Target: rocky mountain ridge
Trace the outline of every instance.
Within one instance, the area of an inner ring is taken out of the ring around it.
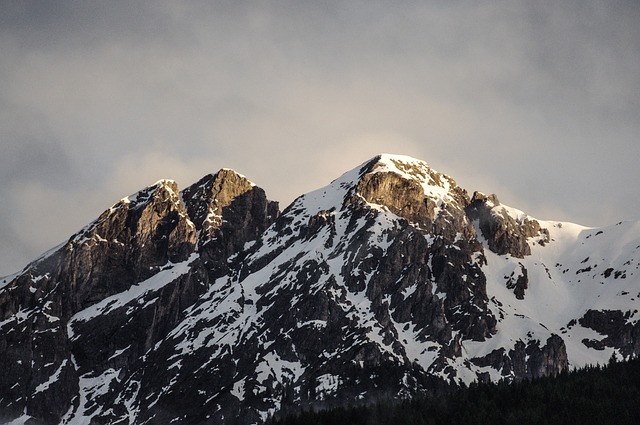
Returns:
[[[527,378],[555,374],[570,367],[605,361],[614,353],[625,358],[640,353],[640,327],[638,323],[640,224],[631,222],[599,229],[533,219],[522,212],[500,204],[496,196],[476,193],[471,197],[449,177],[435,171],[422,161],[399,155],[380,155],[348,172],[325,187],[301,196],[280,214],[277,204],[268,200],[263,190],[232,170],[222,170],[179,192],[175,182],[164,180],[118,202],[88,226],[14,276],[0,280],[0,369],[7,371],[0,379],[0,422],[63,424],[106,423],[121,424],[156,423],[262,423],[268,416],[304,406],[319,408],[344,403],[364,403],[428,392],[444,382]]]

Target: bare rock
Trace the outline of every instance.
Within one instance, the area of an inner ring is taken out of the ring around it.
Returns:
[[[256,240],[262,232],[274,222],[279,216],[278,202],[268,200],[264,191],[233,170],[223,169],[216,174],[206,176],[198,182],[184,190],[182,194],[189,216],[195,224],[199,234],[199,250],[203,263],[213,277],[223,274],[228,270],[227,259],[242,250],[247,242]]]
[[[526,289],[528,289],[528,273],[526,268],[520,262],[519,264],[521,273],[516,277],[514,278],[515,272],[511,274],[508,278],[506,285],[508,289],[512,289],[517,299],[524,299]]]
[[[512,349],[508,351],[502,348],[493,351],[484,357],[471,359],[472,363],[480,367],[491,366],[500,371],[505,378],[515,380],[530,379],[548,376],[555,376],[568,369],[568,359],[564,342],[558,335],[553,334],[547,340],[545,345],[540,348],[540,342],[536,340],[529,341],[526,345],[523,341],[517,341]]]
[[[593,330],[604,336],[602,339],[585,339],[582,341],[585,346],[601,350],[607,347],[618,349],[624,358],[640,354],[640,322],[633,323],[628,320],[635,312],[629,311],[625,312],[618,310],[594,310],[590,309],[578,321],[582,326]]]
[[[529,244],[529,239],[537,237],[537,242],[543,245],[549,242],[549,235],[548,230],[541,227],[538,221],[527,216],[517,217],[512,216],[506,208],[500,205],[496,195],[486,195],[476,191],[466,209],[468,215],[471,220],[478,220],[480,229],[491,250],[500,255],[509,254],[514,257],[521,258],[532,253]]]

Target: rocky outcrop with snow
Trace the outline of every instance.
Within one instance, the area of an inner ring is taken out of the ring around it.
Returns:
[[[47,424],[115,423],[125,424],[206,423],[258,424],[273,414],[308,407],[319,408],[425,394],[444,383],[530,378],[556,374],[568,368],[606,361],[613,354],[626,357],[640,353],[640,328],[638,324],[640,248],[640,223],[624,223],[601,229],[590,229],[572,224],[540,221],[499,203],[495,195],[474,194],[472,198],[449,177],[435,171],[422,161],[399,155],[380,155],[341,176],[329,185],[299,197],[280,214],[276,203],[268,201],[264,191],[233,171],[224,169],[179,192],[174,182],[164,180],[115,204],[94,222],[13,277],[0,281],[0,369],[8,371],[0,377],[0,418],[24,423],[32,418]]]

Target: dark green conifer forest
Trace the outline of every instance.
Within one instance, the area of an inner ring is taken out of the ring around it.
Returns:
[[[529,425],[578,424],[582,425],[631,424],[640,424],[640,358],[620,363],[613,358],[606,367],[592,366],[557,376],[513,383],[504,382],[455,387],[438,395],[427,398],[418,398],[397,403],[341,408],[317,412],[302,411],[296,415],[271,419],[269,425],[373,425],[402,424],[423,425],[508,424]]]

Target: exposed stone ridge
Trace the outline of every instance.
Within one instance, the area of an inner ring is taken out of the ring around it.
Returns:
[[[203,235],[205,239],[213,233],[222,223],[222,209],[230,205],[233,200],[242,194],[252,189],[255,185],[245,177],[230,169],[222,169],[216,173],[204,176],[201,180],[183,190],[182,197],[185,203],[188,213],[199,232]]]
[[[189,214],[199,232],[199,250],[210,277],[218,276],[229,270],[227,259],[241,250],[247,242],[257,239],[262,232],[279,217],[279,203],[267,199],[265,192],[242,175],[230,169],[222,169],[215,174],[208,175],[182,192],[182,198]]]
[[[76,290],[80,296],[80,309],[109,295],[124,290],[132,284],[145,279],[154,274],[168,262],[176,263],[185,260],[196,247],[196,229],[188,217],[186,210],[179,197],[177,184],[171,180],[161,180],[155,184],[123,199],[104,212],[91,224],[72,237],[63,249],[66,254],[62,273],[72,272],[82,280]]]
[[[355,189],[356,194],[363,198],[366,202],[386,208],[393,213],[407,220],[418,227],[429,232],[438,232],[436,224],[437,219],[443,211],[447,211],[451,216],[453,210],[463,211],[470,201],[467,192],[458,186],[455,181],[448,176],[434,171],[426,162],[405,156],[384,154],[376,157],[365,167]]]
[[[549,230],[541,227],[538,221],[518,211],[502,205],[495,194],[487,195],[476,191],[473,196],[467,208],[467,214],[473,220],[478,220],[479,227],[491,250],[500,255],[509,254],[520,259],[531,254],[530,242],[536,242],[543,245],[549,242]],[[534,241],[529,241],[533,238],[538,238]]]
[[[178,186],[174,180],[168,179],[162,179],[149,186],[137,192],[122,199],[111,208],[112,209],[121,204],[128,204],[131,209],[148,203],[150,199],[158,196],[163,193],[169,196],[164,199],[170,199],[177,202]]]
[[[532,379],[544,376],[556,376],[562,372],[568,370],[569,364],[564,341],[557,335],[553,334],[547,339],[546,344],[541,347],[539,341],[530,341],[526,344],[520,340],[516,341],[514,348],[508,351],[504,348],[497,349],[483,357],[471,359],[472,363],[481,367],[490,366],[500,371],[503,377],[515,376],[519,379]],[[479,376],[480,380],[486,382],[490,381],[488,373],[483,376]]]
[[[585,346],[594,348],[597,350],[602,350],[609,346],[618,347],[622,356],[627,357],[640,352],[640,322],[633,322],[629,317],[637,312],[637,310],[633,312],[629,311],[625,312],[618,310],[596,310],[590,309],[578,321],[583,327],[592,329],[601,335],[606,336],[602,339],[590,339],[586,338],[582,341]]]

